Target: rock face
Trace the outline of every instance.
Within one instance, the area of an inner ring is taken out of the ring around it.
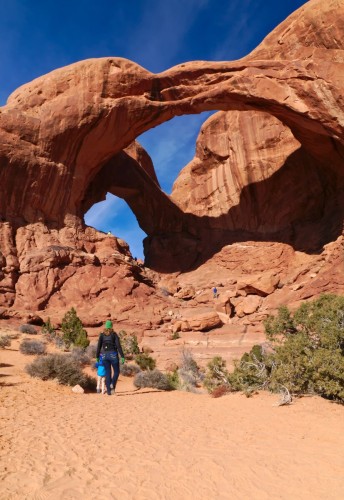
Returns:
[[[74,305],[89,325],[98,325],[109,315],[126,324],[138,325],[142,334],[171,321],[167,310],[178,310],[185,298],[191,308],[205,302],[234,322],[252,316],[259,318],[282,303],[294,304],[325,291],[344,292],[343,238],[344,190],[344,41],[344,3],[338,0],[310,0],[278,27],[248,56],[236,62],[192,62],[179,65],[160,74],[153,74],[133,62],[118,58],[89,59],[57,70],[21,87],[10,96],[6,105],[0,109],[0,314],[5,318],[19,311],[38,311],[56,315]],[[161,191],[150,157],[135,140],[141,133],[177,115],[197,113],[218,110],[203,126],[197,141],[196,156],[177,178],[171,197]],[[83,216],[93,204],[104,199],[107,192],[126,199],[145,233],[145,268],[134,263],[126,243],[85,226]],[[178,272],[169,283],[179,295],[173,298],[159,283],[161,276],[147,267],[159,272]],[[213,304],[205,289],[221,282],[220,303]]]

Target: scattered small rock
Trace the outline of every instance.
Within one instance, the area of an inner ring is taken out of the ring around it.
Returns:
[[[84,389],[79,385],[77,385],[72,388],[72,392],[78,394],[84,394]]]

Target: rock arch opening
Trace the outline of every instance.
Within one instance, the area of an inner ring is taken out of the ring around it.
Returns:
[[[182,169],[194,158],[196,141],[203,123],[213,112],[209,112],[196,115],[187,115],[175,117],[171,120],[149,130],[136,139],[140,142],[127,149],[128,155],[124,154],[120,155],[117,161],[112,160],[109,165],[104,167],[88,189],[88,194],[93,193],[95,199],[99,197],[104,199],[95,203],[84,215],[84,220],[86,224],[106,233],[110,231],[116,236],[125,240],[129,244],[132,255],[144,260],[143,247],[143,240],[147,235],[141,227],[136,215],[132,210],[127,202],[141,191],[148,188],[143,182],[135,182],[135,176],[139,177],[141,168],[153,178],[155,182],[168,197],[171,193],[173,185]],[[129,178],[123,179],[125,169],[129,170]],[[105,194],[105,189],[111,190]]]
[[[143,240],[147,235],[141,229],[133,212],[124,200],[107,192],[105,201],[99,202],[92,206],[90,210],[85,214],[84,219],[87,226],[91,226],[96,229],[105,233],[110,233],[128,243],[132,256],[142,260],[144,259],[143,250]]]
[[[343,181],[336,168],[328,168],[327,163],[313,155],[295,137],[289,127],[272,115],[262,111],[219,111],[209,116],[203,124],[197,138],[195,156],[182,170],[175,181],[171,196],[167,195],[159,184],[151,158],[138,142],[133,143],[106,163],[89,185],[83,207],[88,208],[109,192],[124,199],[135,215],[141,229],[148,235],[144,242],[146,265],[162,271],[185,270],[197,266],[225,245],[234,241],[254,240],[286,242],[298,250],[311,253],[319,252],[324,244],[335,239],[341,233],[344,209],[342,201]],[[173,158],[176,143],[167,153]],[[197,114],[197,122],[204,121],[204,116]]]

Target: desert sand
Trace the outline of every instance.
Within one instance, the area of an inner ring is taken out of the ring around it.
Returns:
[[[262,393],[250,399],[235,393],[215,400],[206,394],[135,390],[131,379],[120,377],[116,396],[71,393],[71,388],[31,378],[25,373],[24,366],[33,359],[18,352],[19,340],[14,340],[10,348],[0,351],[0,397],[1,405],[0,500],[25,499],[50,500],[111,499],[159,500],[168,499],[308,499],[344,499],[344,407],[316,397],[301,398],[289,406],[276,406],[279,396]]]

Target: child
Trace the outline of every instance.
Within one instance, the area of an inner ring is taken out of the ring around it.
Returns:
[[[97,391],[98,395],[100,393],[105,394],[106,391],[105,386],[105,378],[106,372],[105,367],[103,363],[102,355],[100,355],[99,360],[99,361],[95,363],[95,367],[97,368]]]

